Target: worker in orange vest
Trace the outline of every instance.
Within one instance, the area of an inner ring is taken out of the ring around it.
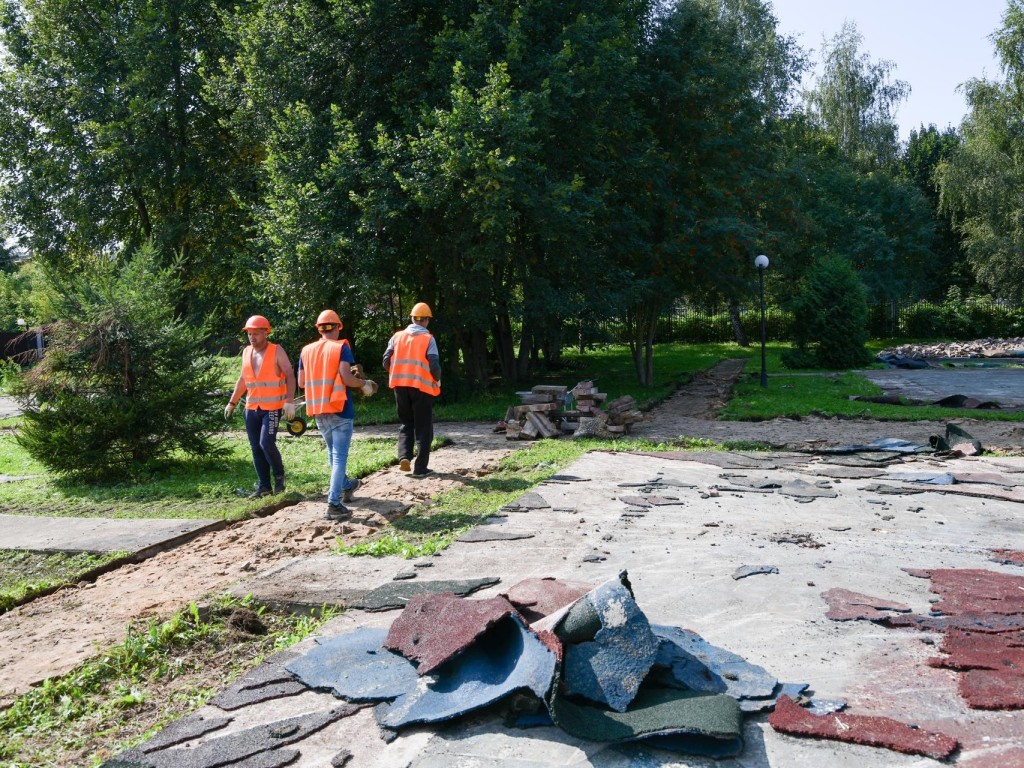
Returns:
[[[285,474],[282,458],[275,441],[282,413],[285,420],[293,420],[295,412],[294,397],[296,379],[289,359],[282,346],[268,342],[268,337],[272,329],[267,318],[256,314],[248,319],[244,327],[250,343],[242,352],[242,370],[224,412],[225,420],[230,418],[242,395],[246,394],[245,424],[258,481],[255,489],[249,498],[257,498],[285,491]]]
[[[395,333],[389,342],[383,357],[383,366],[389,373],[389,385],[394,391],[398,416],[401,423],[398,441],[398,455],[401,471],[406,472],[413,468],[413,477],[424,477],[432,472],[428,467],[433,431],[433,401],[440,393],[440,363],[436,341],[427,329],[432,316],[431,308],[422,301],[414,305],[410,314],[411,323],[404,329]],[[414,440],[416,447],[415,465],[411,467]]]
[[[297,384],[305,389],[306,412],[315,418],[317,426],[326,444],[328,462],[331,472],[327,500],[326,519],[341,522],[352,515],[343,502],[350,501],[360,481],[348,478],[346,472],[347,460],[353,432],[354,407],[346,387],[359,388],[366,397],[377,391],[377,385],[372,381],[356,377],[351,370],[355,360],[348,341],[339,338],[343,326],[340,318],[334,310],[327,309],[317,317],[316,326],[321,338],[301,349]]]

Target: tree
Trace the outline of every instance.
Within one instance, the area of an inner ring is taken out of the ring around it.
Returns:
[[[791,306],[794,315],[795,349],[783,353],[783,363],[788,367],[822,367],[832,369],[842,369],[860,366],[870,361],[870,356],[865,347],[868,336],[868,311],[865,292],[854,268],[846,259],[839,257],[826,257],[819,260],[800,282]]]
[[[196,457],[217,453],[212,438],[219,429],[219,402],[213,395],[220,381],[212,358],[202,353],[203,335],[177,317],[173,300],[181,290],[173,267],[161,267],[153,246],[145,244],[137,253],[121,261],[101,255],[87,261],[88,268],[71,277],[57,276],[54,283],[59,318],[48,325],[46,354],[24,377],[21,390],[25,421],[16,439],[28,452],[53,472],[91,480],[130,477],[155,460],[164,459],[179,451]]]
[[[232,291],[246,293],[250,274],[235,260],[245,252],[247,217],[242,203],[253,194],[254,148],[243,146],[225,124],[224,114],[205,92],[205,72],[231,51],[221,25],[221,10],[235,5],[223,0],[113,0],[6,0],[0,8],[0,51],[4,52],[0,74],[0,212],[36,258],[70,274],[99,253],[129,252],[151,239],[161,257],[179,268],[183,292],[179,307],[198,316],[224,307]]]
[[[957,232],[963,237],[963,245],[977,281],[998,297],[1018,299],[1024,294],[1024,187],[1024,105],[1024,1],[1009,0],[1001,28],[993,34],[1004,77],[1001,81],[971,80],[965,86],[969,111],[961,126],[963,144],[952,156],[940,162],[937,173],[943,211],[951,215]]]
[[[814,123],[833,136],[844,155],[862,169],[890,168],[898,156],[898,127],[895,121],[896,107],[909,95],[910,87],[905,81],[889,79],[896,66],[891,60],[872,61],[868,53],[860,53],[863,39],[854,22],[846,21],[838,33],[824,45],[822,55],[822,72],[815,87],[804,94],[806,108]]]

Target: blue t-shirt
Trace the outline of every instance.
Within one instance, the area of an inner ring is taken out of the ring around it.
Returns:
[[[348,393],[343,409],[338,415],[342,418],[354,419],[354,407],[352,394]],[[346,343],[342,345],[341,361],[354,365],[356,361],[352,352],[350,344]],[[299,361],[298,370],[302,372],[303,368],[302,358],[300,354]]]

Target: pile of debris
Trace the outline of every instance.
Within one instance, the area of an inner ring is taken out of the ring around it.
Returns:
[[[538,385],[527,391],[517,393],[521,400],[519,405],[509,407],[504,419],[497,426],[495,431],[504,431],[508,440],[558,437],[564,433],[570,433],[576,436],[597,436],[602,437],[629,433],[631,425],[645,419],[633,397],[628,395],[606,402],[608,395],[600,391],[593,381],[585,380],[569,390],[566,386],[550,385]]]
[[[877,357],[880,361],[896,365],[900,360],[935,361],[950,359],[983,358],[1024,358],[1024,338],[1016,338],[985,338],[968,341],[957,341],[902,345],[885,349],[878,353]]]

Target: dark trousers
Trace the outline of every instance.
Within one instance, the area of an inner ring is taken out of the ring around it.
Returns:
[[[423,473],[428,467],[431,443],[433,438],[432,412],[434,396],[413,387],[400,387],[394,389],[398,417],[401,423],[398,440],[398,459],[412,459],[414,440],[417,452],[413,469],[414,473]]]
[[[271,470],[273,474],[274,484],[279,487],[284,485],[284,470],[282,458],[276,443],[276,439],[281,410],[268,411],[260,409],[245,409],[245,424],[253,459],[253,464],[259,480],[259,490],[271,490]]]

